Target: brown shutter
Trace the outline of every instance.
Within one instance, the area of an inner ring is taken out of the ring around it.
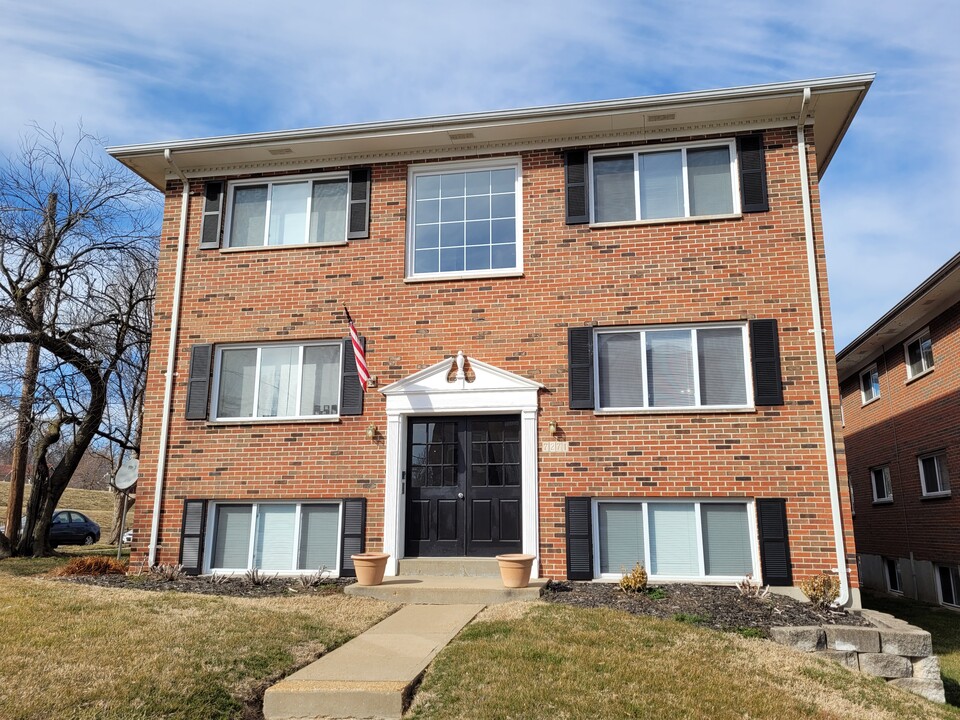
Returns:
[[[594,576],[593,561],[591,497],[567,497],[565,511],[567,574],[568,580],[592,580]]]
[[[568,378],[569,408],[574,409],[594,409],[595,405],[594,390],[594,335],[592,327],[573,327],[568,329]]]
[[[341,402],[339,410],[339,416],[354,416],[363,414],[363,408],[364,390],[361,386],[357,369],[355,356],[351,339],[348,335],[342,342],[343,363],[342,361],[343,372],[341,380]],[[365,349],[365,337],[360,336],[360,343]]]
[[[769,210],[763,141],[762,133],[737,137],[738,162],[740,177],[741,201],[741,209],[743,213],[765,212]]]
[[[565,178],[566,192],[565,196],[566,210],[566,224],[583,224],[589,222],[589,184],[587,175],[588,163],[586,150],[572,150],[565,153]]]
[[[775,406],[784,404],[781,373],[777,323],[776,319],[759,319],[750,321],[750,332],[754,387],[754,404],[758,406]]]
[[[189,575],[197,575],[202,573],[204,536],[206,515],[206,500],[187,500],[184,504],[181,535],[180,556],[179,562],[183,567],[185,573]]]
[[[342,547],[340,577],[357,577],[351,555],[365,552],[365,522],[366,498],[353,498],[342,501],[344,506],[341,549]]]
[[[773,586],[791,586],[793,582],[788,537],[786,512],[784,499],[765,498],[756,500],[759,531],[761,563],[764,583]]]
[[[211,363],[213,346],[209,344],[201,344],[192,346],[191,353],[190,368],[186,406],[186,419],[197,420],[206,419],[211,371]]]
[[[350,171],[349,196],[349,221],[347,239],[360,239],[369,237],[371,174],[370,168],[359,168]]]
[[[201,227],[200,249],[215,249],[220,247],[220,241],[224,183],[221,181],[204,183],[204,206]]]

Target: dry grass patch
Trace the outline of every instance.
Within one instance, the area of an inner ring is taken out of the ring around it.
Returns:
[[[101,526],[102,535],[108,535],[113,517],[114,501],[112,493],[108,490],[94,490],[76,489],[67,487],[58,505],[58,509],[74,509],[84,513]],[[9,496],[9,482],[0,482],[0,518],[5,518]],[[25,489],[24,507],[26,507],[33,487],[28,485]],[[132,517],[132,513],[128,513],[128,525]]]
[[[752,640],[678,623],[612,611],[541,605],[517,619],[478,621],[469,626],[442,652],[427,673],[411,713],[414,719],[468,717],[478,720],[498,718],[584,718],[661,717],[678,718],[814,718],[822,720],[869,716],[873,720],[959,718],[959,714],[845,669],[837,664],[796,653],[763,640]]]
[[[0,717],[11,720],[57,719],[236,718],[257,716],[260,695],[269,682],[344,642],[386,616],[395,607],[385,603],[340,595],[267,599],[250,599],[108,589],[7,575],[0,580],[0,673]]]

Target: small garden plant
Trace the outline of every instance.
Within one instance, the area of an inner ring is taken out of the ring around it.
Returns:
[[[619,582],[619,586],[622,591],[629,593],[637,593],[646,591],[648,580],[648,576],[644,567],[638,562],[629,573],[622,567],[622,576]]]
[[[808,578],[800,582],[799,587],[810,600],[813,605],[818,608],[824,608],[830,605],[839,595],[839,576],[828,573],[821,573],[821,574]]]
[[[111,557],[99,556],[85,556],[72,559],[53,573],[57,576],[91,576],[111,574],[123,574],[127,572],[127,565]]]

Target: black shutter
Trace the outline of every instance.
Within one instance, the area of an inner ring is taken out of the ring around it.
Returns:
[[[567,497],[565,510],[567,573],[568,580],[592,580],[594,576],[593,567],[592,522],[591,497]]]
[[[344,506],[341,548],[342,549],[340,577],[357,577],[351,555],[365,552],[365,542],[366,498],[354,498],[343,500]]]
[[[569,407],[573,409],[591,409],[595,408],[594,389],[594,352],[593,327],[573,327],[568,329],[568,363]]]
[[[212,352],[213,346],[209,344],[193,345],[191,352],[190,368],[186,406],[186,419],[206,419],[210,380]]]
[[[184,504],[181,535],[180,557],[179,561],[187,575],[197,575],[202,572],[204,536],[206,513],[206,500],[187,500]]]
[[[754,404],[760,406],[784,405],[781,373],[777,321],[773,319],[758,319],[750,321],[751,348],[754,383]]]
[[[565,152],[565,179],[566,191],[565,195],[566,211],[566,224],[583,224],[589,222],[589,186],[587,174],[587,152],[583,150],[573,150]]]
[[[760,540],[760,550],[763,578],[763,583],[773,586],[793,586],[792,571],[788,539],[785,499],[756,499]]]
[[[369,237],[370,195],[370,182],[371,172],[369,168],[359,168],[350,171],[349,196],[349,223],[347,239],[360,239]]]
[[[762,132],[752,135],[737,137],[738,163],[740,176],[741,198],[741,209],[743,213],[765,212],[769,210]]]
[[[342,343],[343,363],[343,374],[341,380],[341,402],[339,412],[339,416],[354,416],[363,414],[363,402],[364,392],[359,379],[351,337],[344,338]],[[360,336],[361,345],[365,348],[365,337]]]
[[[200,249],[215,249],[220,247],[221,222],[223,199],[223,182],[205,182],[204,191],[204,206],[201,227]]]

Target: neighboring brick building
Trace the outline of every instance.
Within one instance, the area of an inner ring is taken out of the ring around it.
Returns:
[[[815,573],[839,569],[857,587],[845,478],[817,183],[872,82],[870,75],[574,105],[113,148],[110,153],[166,193],[136,527],[133,562],[182,562],[195,573],[261,567],[274,571],[315,570],[320,563],[350,575],[350,553],[363,546],[399,557],[485,555],[521,550],[538,556],[537,575],[576,578],[613,577],[640,560],[657,580],[686,579],[733,582],[747,573],[785,587]],[[358,323],[375,387],[361,393],[346,335],[344,304]]]
[[[960,465],[960,254],[943,266],[837,355],[843,401],[848,475],[854,498],[854,523],[862,585],[934,603],[960,607],[960,513],[950,491]]]

